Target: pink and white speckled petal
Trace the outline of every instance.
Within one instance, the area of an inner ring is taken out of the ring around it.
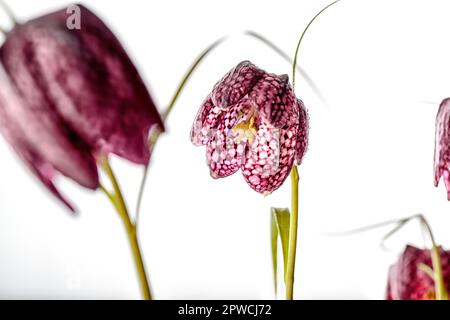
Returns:
[[[191,131],[191,140],[194,145],[199,146],[206,145],[211,138],[213,133],[217,126],[217,119],[218,115],[222,112],[222,109],[214,106],[209,95],[208,97],[202,105],[194,121]]]
[[[232,130],[239,122],[247,120],[248,115],[250,110],[247,102],[243,100],[243,102],[227,110],[223,110],[217,117],[217,127],[207,145],[207,149],[206,153],[207,157],[207,163],[210,169],[211,175],[214,178],[223,178],[232,175],[241,167],[243,155],[245,152],[245,140],[239,141],[240,132],[235,132]]]
[[[291,125],[297,121],[298,107],[296,103],[296,99],[292,91],[288,82],[289,80],[287,75],[279,76],[271,74],[265,74],[263,78],[256,84],[250,94],[250,98],[255,102],[262,117],[275,127],[282,128]]]
[[[215,179],[228,177],[238,171],[242,163],[242,158],[245,151],[245,145],[242,143],[235,143],[228,139],[223,140],[222,134],[217,130],[216,134],[207,145],[207,163],[210,169],[211,176]]]
[[[306,109],[302,101],[298,99],[299,113],[299,128],[297,132],[297,142],[296,147],[295,164],[300,165],[306,152],[308,147],[309,133],[309,117]]]
[[[298,102],[290,85],[288,75],[280,76],[269,74],[253,65],[249,61],[244,61],[226,75],[215,87],[208,100],[197,116],[191,136],[195,145],[207,144],[207,163],[214,178],[220,178],[228,176],[234,173],[240,168],[246,181],[252,189],[262,194],[270,194],[281,186],[289,175],[295,160],[300,163],[306,150],[308,135],[308,116],[302,102]]]
[[[248,61],[243,61],[228,73],[224,77],[214,88],[211,97],[215,106],[222,108],[227,108],[237,103],[251,91],[253,87],[263,75],[263,71],[258,68]]]
[[[440,106],[436,119],[436,128],[435,147],[434,170],[434,180],[435,186],[438,186],[441,177],[443,178],[445,183],[448,194],[448,198],[450,201],[450,98],[443,100]]]
[[[251,188],[260,193],[265,194],[270,194],[282,186],[284,182],[289,175],[293,165],[296,141],[296,130],[295,126],[286,130],[274,128],[275,127],[261,123],[255,141],[246,154],[242,168],[241,168],[244,178]]]

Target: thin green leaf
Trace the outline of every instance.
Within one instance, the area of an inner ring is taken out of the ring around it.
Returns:
[[[174,106],[178,98],[185,86],[188,81],[194,72],[204,59],[213,50],[223,42],[227,38],[223,37],[216,41],[203,51],[194,62],[188,70],[181,82],[168,106],[162,115],[164,121],[167,118]]]
[[[419,270],[420,270],[430,277],[430,279],[434,280],[434,276],[435,277],[433,269],[427,265],[422,263],[419,263],[417,266]]]
[[[226,37],[222,37],[213,43],[202,52],[196,59],[186,73],[175,92],[167,108],[161,115],[164,121],[164,123],[171,112],[188,81],[204,59],[219,45],[226,40]],[[142,178],[139,189],[137,202],[136,209],[136,223],[138,223],[140,211],[147,179],[148,177],[148,165],[144,169]],[[151,136],[149,140],[149,148],[154,148],[157,142],[161,132],[157,132]]]
[[[271,215],[272,254],[275,289],[276,293],[278,285],[277,281],[278,265],[277,266],[278,248],[278,238],[280,238],[282,250],[284,267],[283,270],[284,270],[283,275],[285,276],[286,272],[289,244],[290,218],[290,213],[289,209],[272,208]]]
[[[275,295],[277,295],[278,289],[277,273],[278,269],[278,238],[279,234],[277,225],[275,215],[273,212],[271,215],[271,241],[272,253],[273,271],[274,281]]]
[[[406,220],[410,220],[412,218],[410,217],[406,218],[405,218],[387,221],[359,228],[341,232],[331,232],[323,233],[324,235],[329,236],[349,236],[358,234],[362,233],[376,229],[395,224],[397,225],[402,222]]]
[[[393,228],[390,232],[383,237],[380,244],[383,249],[386,249],[386,245],[385,244],[388,239],[389,239],[404,227],[406,223],[408,223],[413,217],[411,218],[404,219],[400,221],[399,221],[397,226]]]
[[[292,86],[295,92],[296,75],[296,71],[298,66],[297,61],[299,53],[300,46],[305,35],[310,27],[313,23],[322,13],[335,4],[341,0],[337,0],[328,5],[315,15],[311,21],[308,24],[304,30],[298,42],[293,62],[293,71],[292,82]]]

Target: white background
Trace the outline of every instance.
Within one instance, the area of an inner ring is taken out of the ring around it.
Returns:
[[[434,123],[439,101],[450,95],[450,5],[448,1],[374,0],[344,0],[325,13],[311,28],[302,46],[299,61],[322,91],[328,103],[322,103],[302,79],[298,80],[297,94],[309,108],[311,123],[310,148],[301,167],[299,253],[296,274],[296,299],[384,299],[388,268],[408,242],[424,245],[418,225],[412,225],[389,243],[389,253],[380,249],[379,242],[387,229],[350,237],[330,237],[323,233],[340,231],[417,213],[427,214],[439,243],[450,247],[450,208],[443,185],[437,190],[433,185]],[[251,29],[265,35],[292,56],[299,36],[309,19],[330,1],[297,1],[112,1],[100,0],[86,3],[115,30],[136,62],[161,110],[167,103],[188,66],[203,48],[222,35],[232,36],[205,61],[185,90],[167,124],[168,131],[155,151],[139,229],[143,249],[155,297],[159,299],[273,298],[269,230],[270,206],[287,207],[290,201],[289,183],[271,196],[264,198],[250,189],[239,174],[217,181],[211,179],[205,164],[204,148],[195,148],[189,141],[190,126],[201,103],[218,79],[241,60],[248,60],[273,73],[290,73],[291,66],[262,44],[241,34],[243,30]],[[2,139],[0,145],[0,298],[111,298],[128,299],[141,298],[126,237],[120,221],[103,195],[86,191],[62,178],[58,183],[81,212],[75,219],[26,171]],[[13,10],[21,21],[67,5],[66,1],[10,1]],[[117,159],[114,165],[133,209],[141,170]],[[7,26],[7,17],[1,16],[1,25]]]

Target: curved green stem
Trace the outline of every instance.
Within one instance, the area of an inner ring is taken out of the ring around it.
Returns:
[[[225,41],[226,37],[223,37],[216,41],[203,51],[197,58],[188,70],[177,88],[168,106],[165,110],[161,115],[164,122],[165,122],[172,111],[179,97],[188,81],[191,77],[196,69],[209,53],[224,41]],[[142,179],[140,184],[137,202],[136,211],[136,222],[138,222],[144,193],[148,174],[149,168],[147,164],[144,168]],[[160,136],[161,132],[158,131],[151,136],[149,140],[149,148],[154,148]]]
[[[285,60],[292,65],[295,66],[297,70],[301,75],[312,90],[326,106],[327,102],[317,86],[309,75],[304,69],[297,65],[292,63],[294,62],[291,57],[272,42],[268,39],[258,33],[251,31],[246,31],[245,34],[254,38],[264,43],[265,44],[279,55]]]
[[[314,16],[312,20],[308,23],[307,27],[304,30],[298,42],[294,58],[293,66],[293,70],[292,85],[295,91],[296,72],[297,60],[300,47],[301,44],[306,33],[312,24],[323,12],[336,3],[340,1],[341,0],[336,0],[324,8]]]
[[[223,37],[215,42],[203,51],[200,55],[194,62],[188,70],[178,87],[168,106],[164,112],[162,113],[162,117],[164,121],[166,120],[173,108],[178,98],[186,84],[189,79],[200,64],[206,56],[227,38]]]
[[[285,280],[286,284],[286,300],[293,300],[296,257],[297,250],[298,228],[298,194],[299,178],[297,166],[294,166],[291,172],[291,202],[291,211],[290,224],[289,243],[288,256],[286,274]],[[297,45],[292,67],[292,84],[294,92],[295,90],[295,86],[296,72],[298,68],[297,62],[300,46],[305,35],[308,29],[322,12],[341,0],[337,0],[327,6],[318,13],[314,17],[308,24],[304,30]]]
[[[285,281],[286,285],[286,300],[293,300],[294,286],[294,279],[296,259],[298,231],[298,193],[299,179],[298,170],[296,166],[294,166],[291,172],[291,186],[292,190],[291,199],[291,206],[290,227],[289,238],[288,255]]]
[[[128,238],[131,249],[143,296],[145,300],[152,300],[152,296],[144,264],[138,239],[136,225],[131,220],[128,209],[125,203],[122,192],[111,166],[108,160],[104,160],[102,163],[102,167],[111,182],[113,189],[113,193],[109,192],[104,186],[99,187],[105,194],[111,202],[116,210],[124,225]]]
[[[140,214],[143,197],[148,176],[149,169],[149,165],[146,165],[144,168],[139,189],[138,197],[136,207],[136,213],[135,224],[138,225],[139,221]],[[152,132],[148,142],[148,146],[151,152],[155,149],[157,143],[162,132],[159,130],[155,130],[157,131]]]
[[[0,6],[13,23],[14,26],[18,24],[17,20],[14,14],[10,8],[6,3],[5,1],[1,0],[0,1]]]
[[[432,260],[434,280],[436,296],[436,300],[448,300],[448,293],[445,284],[443,274],[440,250],[435,241],[435,239],[430,226],[424,216],[420,214],[419,218],[422,224],[426,229],[432,243],[431,256]]]

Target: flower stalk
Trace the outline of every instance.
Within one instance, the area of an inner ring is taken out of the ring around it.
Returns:
[[[291,173],[291,214],[290,223],[289,244],[287,266],[285,279],[286,287],[286,300],[293,300],[296,257],[298,233],[298,198],[299,176],[297,167],[294,163]],[[292,87],[295,94],[296,74],[298,67],[297,63],[300,47],[305,35],[312,24],[322,13],[341,0],[336,0],[325,7],[312,18],[303,31],[297,45],[292,66]]]
[[[285,283],[286,283],[286,300],[293,300],[294,286],[294,279],[296,259],[297,246],[298,230],[298,196],[299,178],[297,166],[294,166],[291,172],[291,185],[292,191],[291,198],[292,196],[290,224],[288,255]]]
[[[101,189],[112,203],[124,225],[132,253],[143,297],[146,300],[152,300],[152,296],[147,274],[143,260],[137,234],[136,224],[132,222],[129,213],[129,211],[124,200],[122,192],[116,177],[108,160],[104,160],[102,163],[102,168],[110,181],[113,189],[113,193],[109,192],[103,185]]]
[[[11,21],[13,24],[13,26],[16,26],[18,23],[16,18],[12,10],[11,9],[4,0],[0,0],[0,8],[4,11],[7,16]],[[8,33],[2,29],[5,34]]]
[[[341,0],[336,0],[325,7],[314,16],[312,20],[311,20],[303,31],[303,32],[299,40],[297,45],[293,63],[293,72],[292,85],[295,92],[296,76],[297,62],[300,46],[303,40],[306,33],[315,20],[325,11],[329,8]]]
[[[431,256],[432,263],[433,269],[433,276],[436,296],[436,300],[448,300],[448,294],[445,285],[443,274],[442,264],[440,250],[435,241],[433,233],[429,224],[423,215],[419,215],[418,217],[426,230],[429,236],[432,243]]]

